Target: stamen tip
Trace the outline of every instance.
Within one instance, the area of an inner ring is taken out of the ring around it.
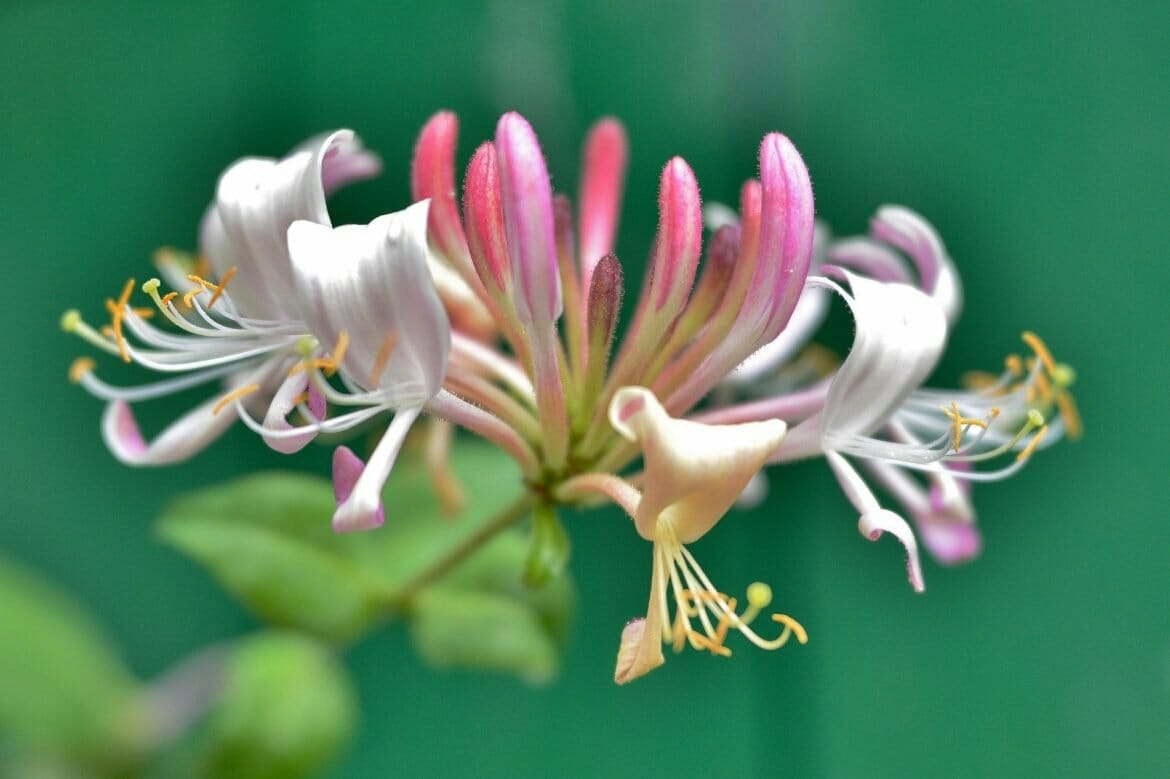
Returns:
[[[95,366],[95,361],[91,358],[87,356],[82,356],[73,361],[69,369],[68,374],[71,381],[76,384],[81,382],[84,376],[93,370]]]
[[[70,309],[63,313],[60,322],[61,326],[64,332],[68,333],[72,332],[81,324],[82,320],[80,312],[75,309]]]
[[[772,602],[772,591],[770,586],[762,582],[753,582],[747,589],[747,597],[749,605],[753,608],[758,609],[766,608]]]

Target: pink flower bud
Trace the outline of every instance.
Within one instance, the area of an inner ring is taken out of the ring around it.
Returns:
[[[468,246],[476,272],[487,289],[496,292],[506,292],[510,289],[511,273],[503,218],[502,201],[495,150],[491,142],[486,142],[479,147],[469,164],[464,187],[464,209],[467,228]]]
[[[455,198],[454,158],[458,133],[458,120],[454,114],[444,111],[434,115],[422,129],[414,151],[411,176],[412,199],[417,202],[429,198],[431,202],[428,225],[430,236],[441,253],[454,262],[465,262],[467,247]]]
[[[681,311],[691,290],[701,250],[702,214],[699,190],[693,172],[684,160],[675,156],[666,166],[661,177],[659,198],[660,216],[650,281],[650,298],[656,310]]]
[[[499,157],[499,178],[503,201],[503,215],[513,278],[515,283],[517,312],[522,322],[542,329],[551,327],[560,315],[562,302],[555,239],[551,188],[546,165],[536,135],[527,121],[516,112],[504,114],[497,125],[496,146]]]
[[[581,269],[582,287],[588,291],[594,269],[604,255],[612,251],[618,220],[628,156],[628,145],[624,127],[616,119],[606,118],[599,121],[591,128],[585,146],[580,194]]]
[[[808,172],[797,150],[786,137],[778,133],[772,133],[764,137],[760,151],[760,163],[762,190],[761,219],[758,262],[766,269],[763,277],[766,281],[758,293],[771,296],[770,314],[763,338],[770,341],[784,328],[804,287],[812,256],[814,221],[813,193]]]

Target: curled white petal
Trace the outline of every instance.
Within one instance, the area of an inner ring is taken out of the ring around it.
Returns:
[[[302,317],[324,348],[334,346],[345,332],[348,342],[341,368],[359,388],[378,391],[390,405],[422,405],[440,389],[445,375],[451,333],[447,316],[433,284],[427,262],[426,227],[428,200],[398,212],[377,218],[367,226],[349,225],[333,229],[309,222],[295,222],[289,229],[289,241]]]
[[[637,531],[647,540],[655,540],[655,526],[660,521],[670,521],[679,542],[689,543],[705,534],[732,506],[750,480],[780,443],[786,431],[786,425],[781,419],[723,425],[710,425],[670,417],[650,390],[640,387],[623,387],[616,392],[609,408],[609,421],[622,436],[641,445],[645,469],[644,490],[634,515]]]

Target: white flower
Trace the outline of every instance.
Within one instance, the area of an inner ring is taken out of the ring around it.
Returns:
[[[110,402],[103,417],[103,433],[110,450],[122,461],[135,465],[157,465],[182,461],[194,455],[230,427],[242,408],[266,409],[270,429],[280,429],[295,400],[321,411],[319,398],[300,398],[307,389],[307,374],[289,372],[304,356],[298,349],[310,334],[299,313],[286,240],[287,227],[298,218],[329,225],[325,193],[345,182],[374,174],[380,167],[377,157],[365,151],[351,131],[341,130],[310,142],[281,160],[250,158],[234,163],[220,178],[215,198],[204,219],[200,240],[211,273],[177,260],[171,252],[160,252],[160,269],[172,285],[190,288],[184,293],[160,294],[161,281],[153,278],[141,286],[154,302],[156,309],[131,307],[134,280],[128,281],[118,299],[106,301],[112,324],[98,331],[87,325],[76,311],[67,312],[62,325],[104,351],[157,372],[181,375],[149,385],[116,387],[96,378],[90,358],[80,358],[74,365],[70,375],[92,393]],[[215,380],[224,380],[230,392],[219,394],[179,418],[148,444],[140,434],[129,403],[160,397]],[[289,452],[309,440],[304,438],[271,438],[269,442]],[[174,326],[162,329],[147,320],[156,311]],[[308,350],[321,359],[331,344],[312,344]]]
[[[749,625],[756,615],[771,602],[771,589],[759,582],[748,588],[748,608],[741,614],[736,612],[736,601],[717,590],[685,545],[705,535],[721,519],[784,436],[787,426],[778,419],[732,425],[708,425],[670,417],[650,391],[641,387],[623,387],[615,393],[609,409],[610,422],[622,436],[640,445],[645,468],[642,494],[627,504],[639,535],[653,543],[651,587],[646,619],[628,623],[622,635],[615,675],[617,683],[626,683],[663,663],[662,642],[672,642],[678,651],[686,643],[722,656],[731,654],[723,642],[729,628],[734,628],[762,648],[779,648],[794,633],[802,643],[806,637],[800,625],[786,615],[773,616],[785,627],[780,637],[769,641],[756,634]],[[674,599],[675,618],[671,621],[668,590]]]
[[[330,402],[356,409],[331,418],[331,426],[342,430],[391,409],[397,413],[365,467],[345,448],[335,456],[335,486],[340,502],[333,521],[336,530],[368,529],[382,523],[380,492],[412,423],[443,385],[450,342],[449,320],[430,277],[427,261],[427,201],[381,217],[366,226],[328,227],[306,221],[296,222],[287,230],[299,298],[307,324],[318,342],[345,342],[345,352],[336,356],[345,391],[337,390],[314,370],[315,385]]]

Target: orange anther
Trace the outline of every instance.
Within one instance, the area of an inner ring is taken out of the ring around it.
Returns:
[[[1044,342],[1035,334],[1028,330],[1021,334],[1021,338],[1034,352],[1049,373],[1054,373],[1056,370],[1056,364],[1052,356]]]
[[[83,355],[72,362],[68,373],[70,380],[74,383],[80,383],[83,377],[94,369],[95,365],[95,361],[91,358]]]
[[[807,643],[808,638],[807,633],[801,624],[787,615],[775,613],[772,616],[773,621],[784,625],[787,630],[791,630],[799,643],[803,644]]]
[[[398,341],[398,337],[396,331],[391,331],[384,338],[376,355],[375,361],[369,377],[368,384],[372,387],[377,385],[378,381],[388,362]]]
[[[218,285],[212,285],[215,289],[212,297],[206,308],[210,309],[221,296],[226,288],[227,285],[237,272],[237,267],[233,266],[225,274]]]
[[[1047,433],[1048,427],[1044,425],[1032,438],[1024,449],[1016,457],[1017,461],[1023,461],[1031,457]]]
[[[238,388],[229,392],[217,402],[213,408],[213,414],[217,414],[221,411],[228,405],[241,398],[260,390],[260,384],[250,384]]]

